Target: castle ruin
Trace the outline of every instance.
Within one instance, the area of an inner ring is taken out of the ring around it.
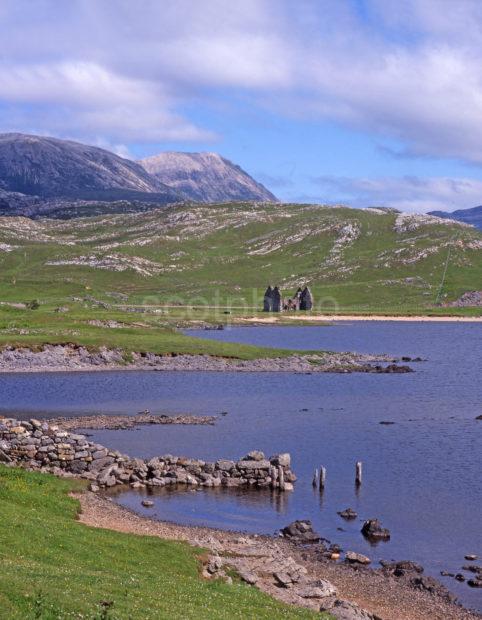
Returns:
[[[313,306],[313,296],[308,286],[298,288],[294,296],[290,298],[284,299],[278,286],[272,288],[270,284],[265,293],[263,303],[263,312],[277,312],[288,311],[311,310]]]

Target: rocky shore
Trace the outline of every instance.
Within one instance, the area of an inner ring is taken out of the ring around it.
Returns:
[[[134,428],[141,425],[214,425],[217,418],[213,416],[178,415],[172,416],[163,414],[155,415],[147,411],[133,415],[93,415],[69,417],[59,417],[46,420],[50,427],[55,426],[64,431],[75,431],[79,429],[92,430],[126,430]]]
[[[79,495],[82,508],[81,521],[90,525],[126,532],[186,540],[193,545],[208,549],[210,554],[204,557],[202,576],[207,579],[222,579],[230,583],[232,569],[236,571],[240,579],[287,603],[327,611],[338,620],[420,620],[427,618],[435,620],[474,620],[482,617],[456,604],[455,597],[433,578],[423,575],[423,568],[412,562],[384,563],[380,569],[369,569],[370,559],[328,541],[315,532],[308,521],[297,521],[283,529],[279,538],[223,532],[206,528],[185,527],[150,520],[117,505],[109,497],[99,494],[100,490],[128,485],[141,491],[139,501],[145,506],[152,506],[147,494],[157,487],[180,484],[195,487],[233,487],[246,486],[275,489],[279,492],[292,490],[296,477],[291,471],[290,454],[278,454],[267,459],[261,451],[253,451],[238,461],[220,459],[214,463],[166,455],[147,460],[133,458],[88,441],[85,436],[64,430],[51,423],[37,420],[21,421],[11,418],[0,418],[0,462],[64,476],[76,476],[90,481],[90,491]],[[363,525],[387,533],[370,520]]]
[[[84,347],[70,344],[68,345],[43,345],[37,351],[27,348],[8,346],[0,350],[0,372],[98,371],[105,370],[197,371],[238,372],[284,372],[305,373],[324,372],[347,373],[353,372],[376,373],[401,373],[412,372],[411,368],[405,364],[399,365],[397,359],[384,355],[371,355],[351,353],[294,354],[286,357],[264,358],[245,360],[204,355],[158,355],[153,353],[135,352],[129,355],[127,362],[124,350],[102,348],[96,351],[91,351]]]
[[[180,484],[195,487],[235,487],[246,486],[276,489],[282,492],[292,490],[296,477],[290,468],[291,462],[290,455],[285,453],[275,455],[267,459],[261,451],[252,451],[238,461],[223,459],[211,463],[196,459],[165,455],[146,460],[131,457],[87,440],[85,436],[62,430],[58,427],[39,420],[21,421],[11,418],[2,418],[0,422],[0,462],[25,466],[31,469],[49,472],[59,475],[75,475],[91,481],[90,487],[92,491],[128,484],[133,488],[149,488]]]
[[[120,506],[107,497],[89,492],[77,495],[81,505],[80,521],[90,526],[110,529],[121,532],[160,537],[166,539],[184,540],[193,545],[210,551],[204,556],[202,576],[207,579],[221,579],[230,584],[233,568],[242,581],[286,603],[318,610],[326,610],[338,620],[479,620],[482,616],[458,605],[451,594],[434,579],[423,575],[423,568],[412,562],[390,563],[377,569],[345,559],[351,552],[334,553],[329,542],[322,540],[309,543],[291,538],[249,535],[206,528],[183,526],[149,519]]]

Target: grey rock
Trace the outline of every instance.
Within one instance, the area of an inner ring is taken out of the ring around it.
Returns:
[[[354,564],[367,565],[371,563],[371,559],[366,556],[352,551],[348,551],[345,555],[345,560],[347,563]]]
[[[242,460],[237,463],[238,469],[243,470],[269,470],[270,466],[270,462],[267,460]]]
[[[241,459],[243,461],[262,461],[266,460],[266,458],[263,452],[258,450],[254,450],[249,452],[246,456]]]
[[[258,581],[259,580],[258,576],[254,572],[246,570],[240,570],[238,573],[240,578],[245,582],[249,584],[250,585],[255,585]]]
[[[287,538],[307,543],[314,543],[319,541],[321,537],[318,533],[313,530],[311,521],[307,520],[298,520],[291,523],[281,530],[282,535]]]
[[[216,469],[218,469],[222,471],[226,471],[228,472],[234,469],[235,465],[236,465],[234,461],[222,459],[223,460],[218,460],[215,465]]]
[[[380,620],[378,617],[364,610],[355,604],[342,600],[336,600],[333,605],[329,610],[330,615],[339,620]]]
[[[365,521],[362,527],[361,531],[364,536],[370,540],[390,540],[390,533],[388,529],[382,527],[380,521],[377,519],[370,519]]]
[[[291,457],[289,453],[282,453],[271,456],[269,460],[272,465],[285,467],[288,468],[291,466]]]
[[[330,582],[327,580],[321,579],[307,585],[302,588],[297,590],[297,594],[303,598],[323,598],[336,596],[337,592],[336,587]]]
[[[357,514],[352,508],[348,508],[344,510],[337,513],[338,515],[347,520],[351,520],[356,519],[358,515]]]

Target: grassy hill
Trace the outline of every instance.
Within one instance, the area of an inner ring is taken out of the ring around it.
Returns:
[[[116,304],[123,303],[155,305],[224,305],[252,309],[260,307],[264,290],[269,283],[280,285],[286,294],[291,294],[299,284],[309,284],[314,294],[318,310],[399,312],[431,309],[438,299],[451,302],[468,290],[480,290],[482,281],[482,233],[470,227],[429,216],[403,215],[383,209],[360,210],[343,207],[333,208],[316,205],[232,204],[175,206],[142,213],[119,214],[71,220],[31,220],[24,218],[0,218],[0,300],[16,302],[37,298],[42,302],[63,304],[73,297],[83,298],[87,295]]]

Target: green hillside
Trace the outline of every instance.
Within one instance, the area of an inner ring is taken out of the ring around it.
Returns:
[[[142,213],[120,214],[70,220],[31,220],[24,218],[0,218],[0,301],[18,302],[36,298],[43,302],[60,304],[89,295],[113,304],[123,303],[155,305],[224,305],[252,309],[260,306],[264,290],[269,283],[279,285],[288,296],[301,284],[308,284],[314,293],[317,310],[368,311],[409,311],[429,309],[436,303],[440,290],[442,302],[455,300],[466,291],[482,289],[482,233],[470,227],[429,216],[402,215],[390,210],[362,210],[314,205],[244,204],[175,206]]]
[[[202,551],[184,543],[87,527],[75,520],[79,507],[79,503],[67,494],[80,489],[81,483],[76,480],[62,480],[49,475],[29,472],[0,465],[0,518],[5,525],[0,534],[0,558],[2,565],[2,578],[0,582],[0,618],[12,620],[59,620],[63,619],[108,620],[208,619],[245,618],[269,619],[274,618],[298,619],[325,618],[329,615],[315,613],[305,609],[286,606],[236,579],[232,586],[220,580],[205,580],[200,577]]]

